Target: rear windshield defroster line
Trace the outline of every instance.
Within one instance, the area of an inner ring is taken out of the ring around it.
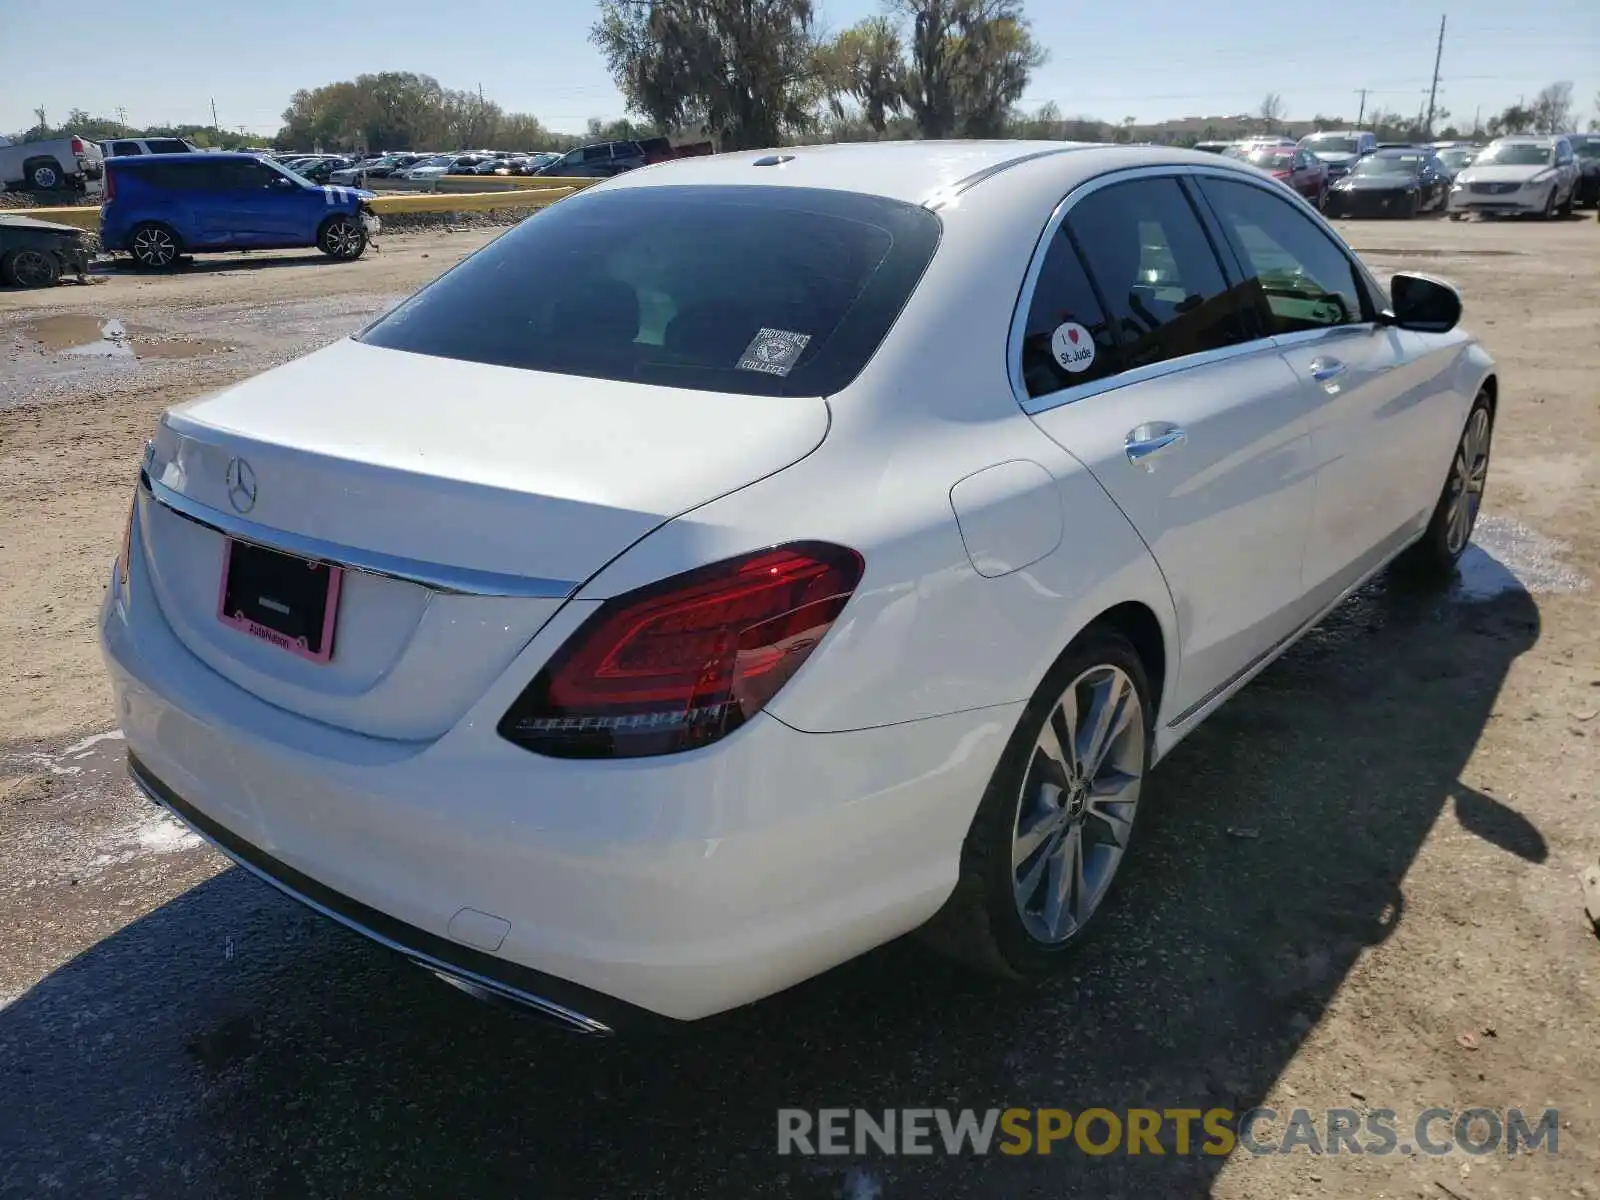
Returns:
[[[941,237],[940,219],[926,209],[890,199],[841,191],[754,186],[645,186],[578,194],[521,223],[356,336],[363,343],[425,355],[546,372],[750,395],[830,395],[849,385],[876,351],[921,277]]]

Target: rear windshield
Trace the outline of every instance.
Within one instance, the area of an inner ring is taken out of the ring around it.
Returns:
[[[1335,136],[1315,136],[1305,139],[1302,143],[1305,147],[1319,153],[1344,153],[1353,154],[1358,152],[1359,146],[1357,139],[1333,135]]]
[[[1290,166],[1294,156],[1294,151],[1290,149],[1265,148],[1251,151],[1247,157],[1249,162],[1259,167],[1269,167]]]
[[[357,336],[364,343],[410,352],[525,369],[752,395],[828,395],[848,385],[875,352],[921,276],[940,239],[940,221],[926,209],[879,197],[824,190],[759,186],[648,186],[581,194],[531,218],[469,258]]]

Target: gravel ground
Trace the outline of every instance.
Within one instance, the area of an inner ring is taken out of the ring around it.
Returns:
[[[1600,944],[1583,924],[1577,874],[1600,853],[1600,812],[1594,804],[1600,701],[1597,489],[1600,239],[1588,221],[1550,224],[1346,223],[1345,232],[1381,272],[1412,265],[1455,279],[1504,379],[1488,510],[1457,582],[1429,597],[1372,585],[1206,724],[1157,771],[1139,849],[1114,912],[1058,978],[1016,989],[974,981],[903,942],[672,1040],[580,1042],[471,1001],[273,894],[136,799],[120,772],[121,749],[93,644],[93,622],[142,439],[165,404],[225,384],[347,333],[493,235],[488,230],[395,237],[356,265],[293,254],[222,258],[169,278],[114,274],[91,286],[0,295],[0,833],[0,1096],[0,1194],[324,1196],[439,1193],[587,1196],[1423,1198],[1600,1198]],[[1253,1107],[1561,1108],[1559,1154],[1110,1156],[786,1158],[775,1154],[778,1107]]]

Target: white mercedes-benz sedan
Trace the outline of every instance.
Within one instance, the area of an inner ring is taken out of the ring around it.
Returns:
[[[1155,762],[1349,593],[1391,562],[1418,576],[1448,574],[1466,546],[1483,496],[1499,382],[1448,285],[1405,273],[1382,286],[1310,206],[1249,166],[1189,151],[1056,143],[913,142],[812,147],[677,161],[608,180],[517,226],[347,341],[166,413],[148,446],[103,612],[102,638],[134,778],[147,794],[256,875],[478,996],[515,1000],[583,1032],[698,1018],[769,995],[911,930],[1002,976],[1046,971],[1089,930],[1137,833],[1142,783]]]

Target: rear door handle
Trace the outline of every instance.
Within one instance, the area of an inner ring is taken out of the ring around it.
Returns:
[[[1327,383],[1346,373],[1347,367],[1343,362],[1334,358],[1323,356],[1312,360],[1310,367],[1312,378],[1320,383]]]
[[[1125,439],[1125,452],[1129,462],[1148,471],[1154,470],[1160,457],[1173,452],[1187,443],[1187,432],[1177,426],[1167,423],[1148,423],[1129,431]]]

